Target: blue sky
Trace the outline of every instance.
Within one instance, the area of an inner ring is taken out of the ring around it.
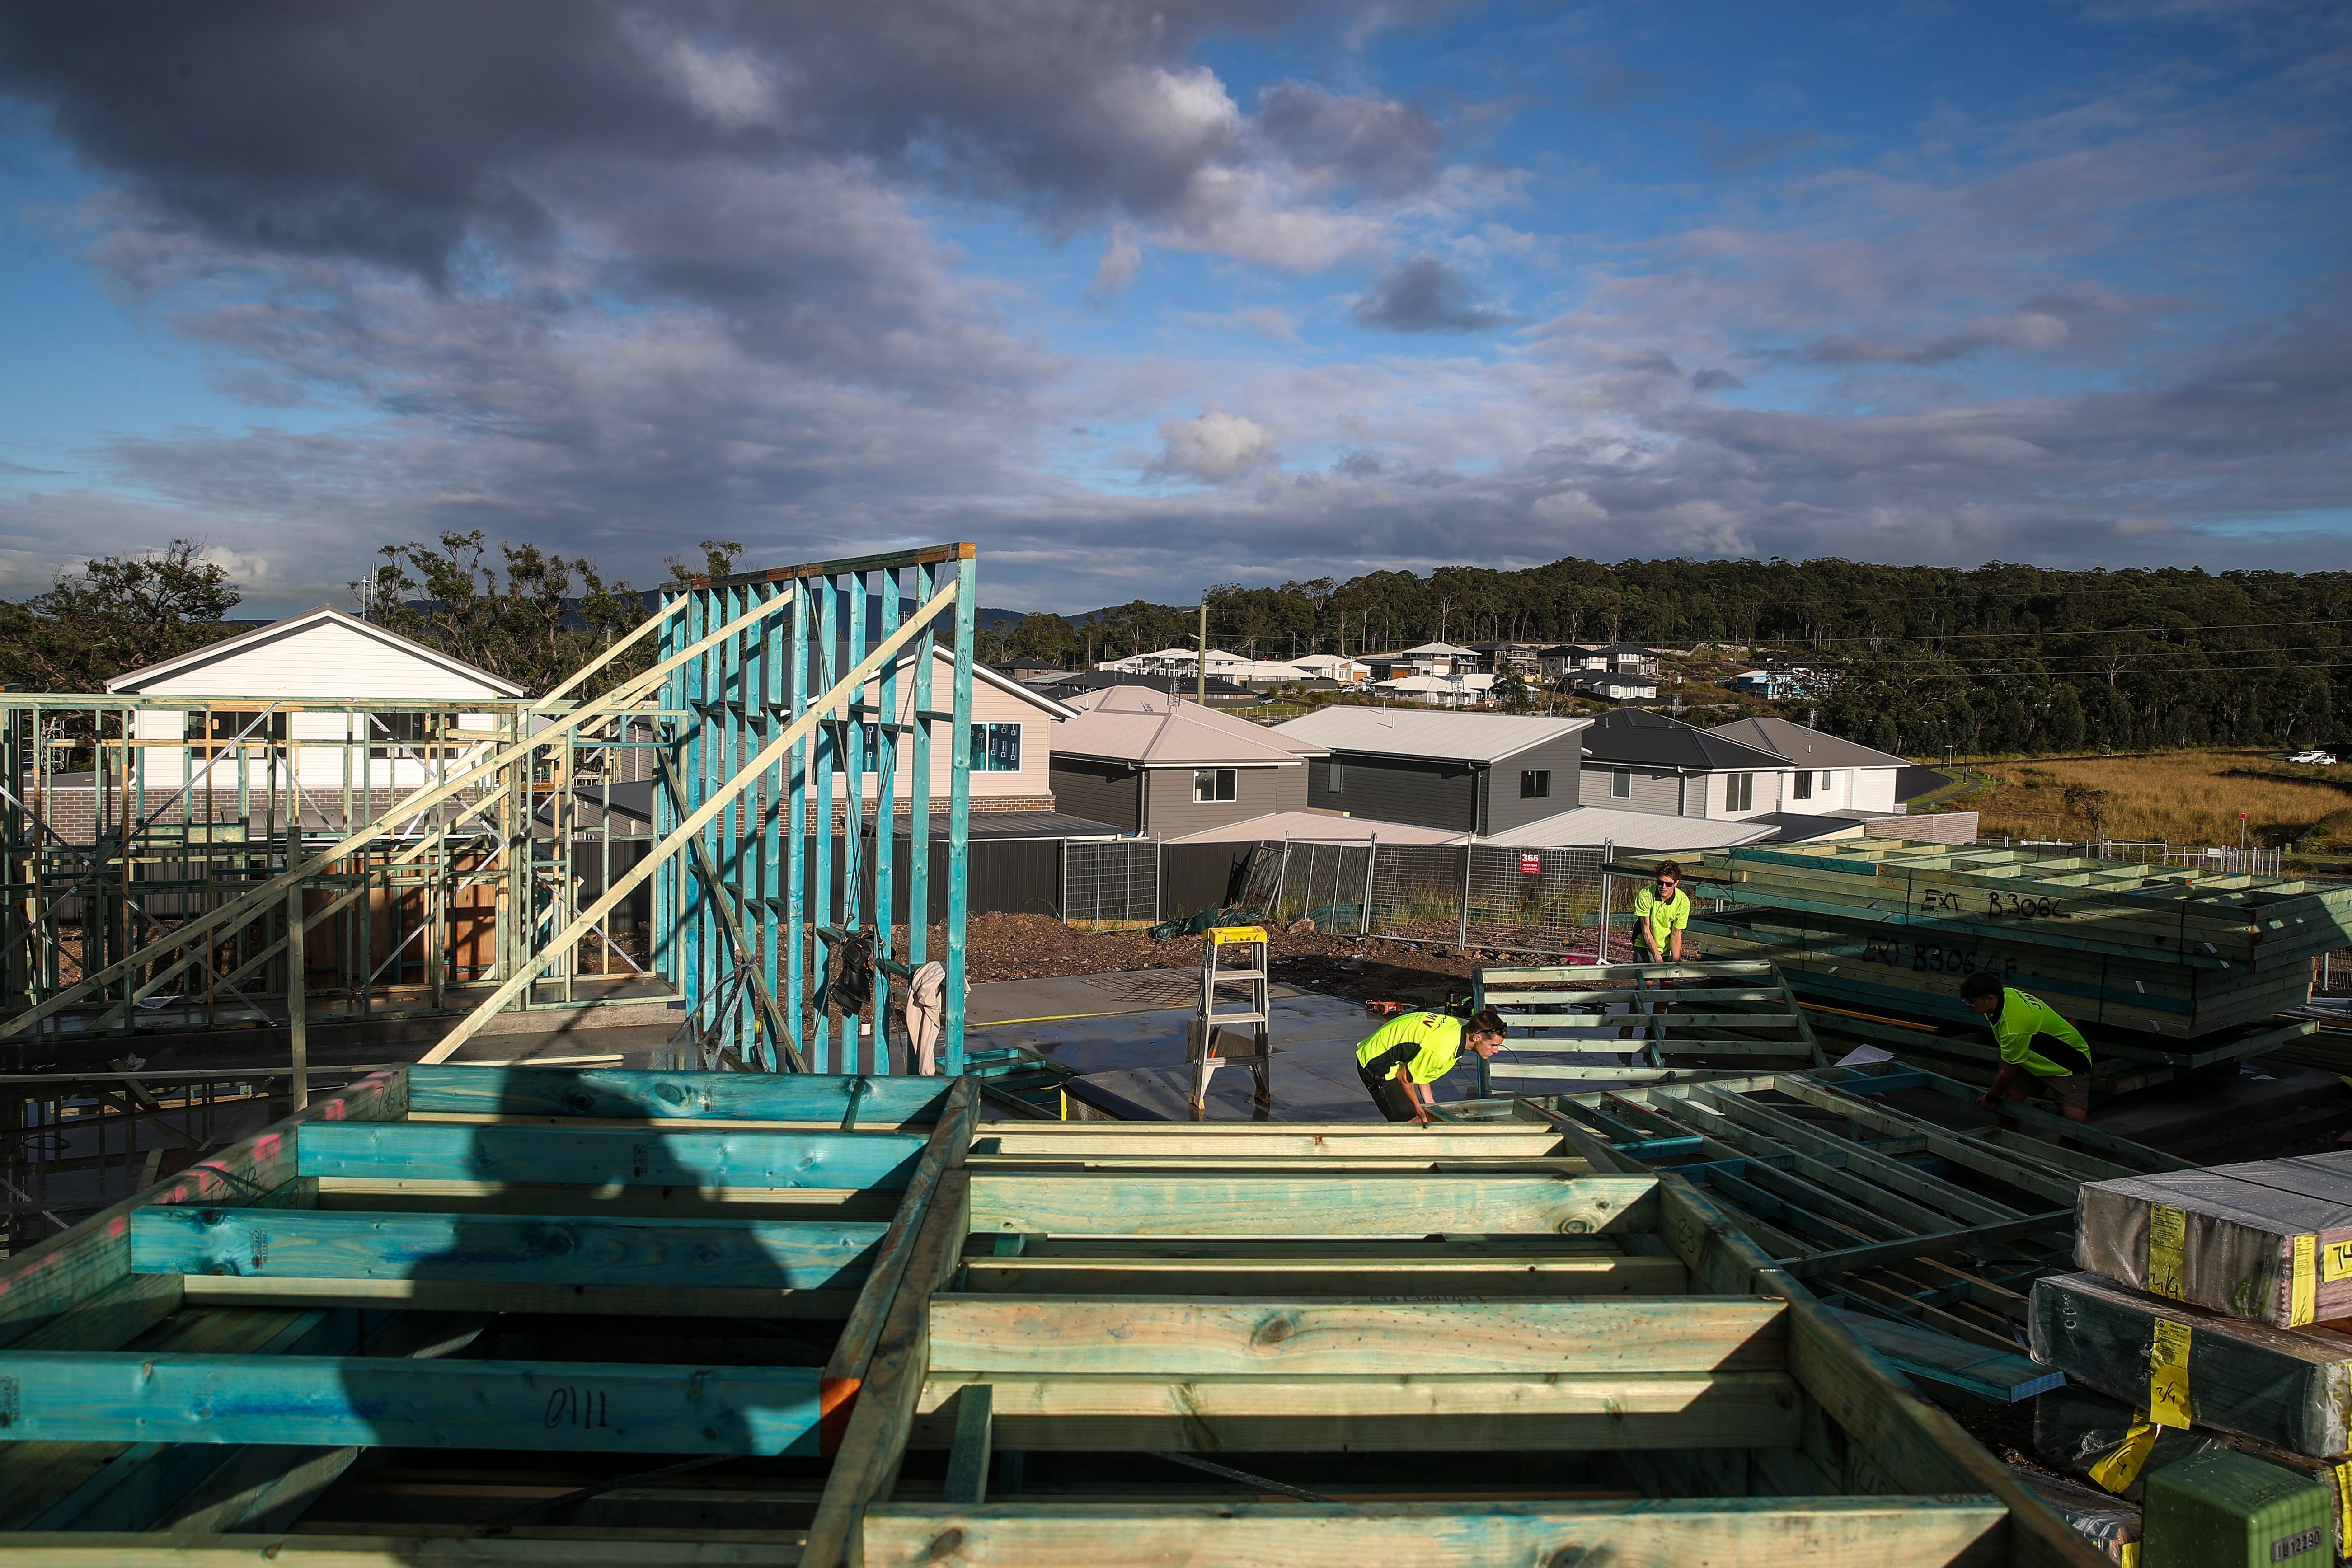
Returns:
[[[2332,567],[2344,562],[2352,424],[2346,125],[2352,26],[2345,5],[2158,0],[2092,4],[1105,5],[1055,0],[899,7],[606,1],[556,31],[504,9],[428,4],[302,11],[108,5],[12,9],[0,34],[0,595],[35,593],[76,559],[202,537],[267,613],[341,599],[380,544],[472,529],[580,554],[643,584],[705,536],[780,562],[952,536],[979,540],[990,603],[1071,611],[1139,595],[1183,601],[1205,584],[1589,555],[1838,555],[1897,562]]]

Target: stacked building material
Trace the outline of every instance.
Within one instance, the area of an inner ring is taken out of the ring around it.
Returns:
[[[1706,852],[1696,867],[1702,890],[1729,906],[1693,922],[1707,958],[1770,960],[1806,1001],[1831,1013],[1818,1026],[1914,1056],[1971,1063],[1972,1077],[1989,1073],[1992,1049],[1982,1023],[1958,998],[1966,975],[1986,970],[2042,998],[2086,1031],[2109,1092],[2222,1065],[2304,1037],[2313,1026],[2275,1016],[2308,998],[2312,959],[2342,945],[2352,931],[2352,886],[2323,887],[2290,879],[2210,875],[2186,869],[2036,855],[2027,850],[1853,839],[1815,845],[1748,846]],[[1647,872],[1654,857],[1628,859],[1622,869]]]
[[[2084,1184],[2077,1200],[2074,1272],[2036,1279],[2030,1299],[2031,1352],[2086,1388],[2047,1396],[2037,1416],[2037,1445],[2045,1458],[2084,1473],[2118,1494],[2133,1494],[2146,1475],[2226,1445],[2328,1486],[2337,1552],[2352,1538],[2346,1475],[2352,1465],[2352,1152],[2128,1176]]]

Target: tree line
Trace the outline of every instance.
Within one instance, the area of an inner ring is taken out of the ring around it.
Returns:
[[[2207,572],[2200,569],[2061,570],[1997,563],[1972,569],[1885,566],[1834,559],[1601,562],[1570,558],[1518,571],[1446,566],[1423,576],[1399,571],[1255,587],[1220,584],[1207,595],[1213,643],[1252,658],[1393,651],[1421,641],[1636,642],[1815,670],[1814,696],[1779,704],[1786,713],[1851,739],[1902,753],[2055,752],[2211,745],[2307,745],[2352,731],[2352,689],[2333,678],[2347,668],[2352,573]],[[982,658],[1029,657],[1076,667],[1166,646],[1191,647],[1199,607],[1136,601],[1078,618],[1034,615],[981,644]]]
[[[1886,751],[1922,755],[2328,742],[2352,731],[2346,629],[2352,625],[2352,573],[2207,572],[2197,569],[2064,571],[1997,563],[1972,569],[1881,566],[1833,559],[1598,562],[1571,558],[1518,571],[1454,567],[1253,586],[1221,584],[1208,593],[1213,643],[1256,658],[1389,651],[1425,641],[1634,642],[1817,672],[1813,696],[1780,704],[1789,715]],[[357,613],[541,694],[648,614],[645,593],[603,575],[589,559],[488,540],[479,531],[384,547],[351,589]],[[192,540],[152,552],[95,559],[60,573],[48,591],[0,607],[0,677],[31,689],[94,692],[110,678],[233,634],[243,590]],[[1042,613],[980,633],[975,653],[988,663],[1031,657],[1072,668],[1168,646],[1190,647],[1199,606],[1138,600],[1073,619]],[[668,582],[732,571],[740,543],[704,540],[699,559],[666,562]],[[647,645],[614,662],[610,680],[645,667]]]

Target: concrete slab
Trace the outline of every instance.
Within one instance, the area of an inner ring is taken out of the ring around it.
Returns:
[[[970,988],[967,1004],[967,1027],[1043,1021],[1076,1020],[1196,1005],[1201,973],[1195,967],[1053,977],[976,984]],[[1269,988],[1275,997],[1297,994],[1277,983]]]

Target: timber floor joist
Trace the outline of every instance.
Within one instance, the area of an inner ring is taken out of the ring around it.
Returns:
[[[976,1081],[432,1066],[373,1077],[0,1267],[0,1552],[12,1565],[525,1563],[1393,1563],[2092,1564],[2090,1550],[1762,1250],[1696,1184],[1635,1166],[1570,1117],[1401,1128],[1378,1123],[1220,1126],[985,1120]]]

